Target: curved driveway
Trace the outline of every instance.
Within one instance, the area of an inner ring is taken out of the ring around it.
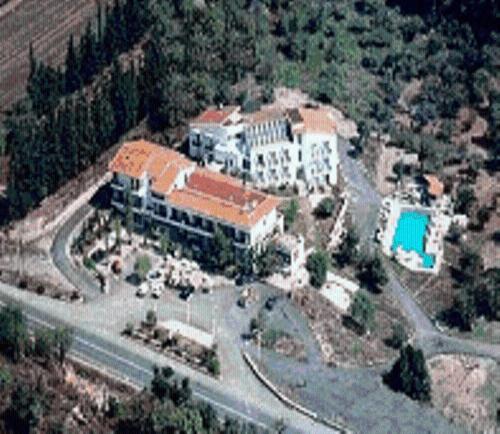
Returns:
[[[53,263],[65,277],[75,288],[79,289],[87,300],[97,298],[101,291],[96,281],[85,270],[79,269],[73,265],[68,255],[69,243],[72,235],[81,221],[93,210],[89,204],[85,203],[67,220],[63,224],[56,234],[50,252]]]
[[[500,346],[451,337],[437,330],[430,319],[407,290],[403,286],[393,270],[388,268],[389,280],[387,287],[399,301],[408,318],[414,326],[416,333],[416,340],[419,346],[429,355],[443,353],[466,353],[489,357],[500,360]],[[371,249],[375,249],[375,230],[377,226],[378,216],[382,198],[366,175],[366,171],[360,160],[354,159],[348,154],[349,144],[345,139],[339,139],[339,154],[342,172],[351,194],[351,208],[353,219],[359,234],[361,244]]]
[[[436,330],[429,318],[409,293],[401,284],[393,271],[389,269],[389,280],[387,287],[400,302],[406,314],[415,327],[417,344],[429,355],[440,353],[468,353],[500,359],[500,346],[479,343],[451,337]],[[374,235],[381,203],[381,197],[369,180],[361,163],[348,155],[348,142],[339,139],[339,151],[342,171],[351,194],[352,213],[362,244],[371,249],[375,249]],[[79,208],[63,225],[56,235],[51,250],[51,254],[54,264],[73,285],[81,290],[87,299],[97,299],[101,291],[92,277],[84,270],[77,269],[68,257],[67,250],[71,235],[77,226],[92,208],[86,204]],[[270,419],[264,404],[258,408],[249,406],[246,399],[242,399],[243,391],[231,391],[223,400],[227,407],[247,415],[251,414],[257,420],[268,424]],[[237,370],[241,370],[239,378],[225,379],[231,384],[230,389],[238,389],[244,385],[244,389],[249,390],[263,397],[262,402],[269,402],[269,393],[256,381],[251,381],[251,376],[241,365]],[[197,383],[198,390],[208,401],[221,402],[220,393],[208,384]],[[284,407],[282,411],[289,416],[288,422],[295,426],[301,432],[304,426],[304,418]],[[133,362],[128,362],[131,377],[138,377],[144,382],[144,372],[139,376],[139,372],[132,373]],[[107,342],[102,346],[107,349],[114,345],[113,352],[126,351],[122,348],[117,350],[118,345]],[[99,360],[99,352],[89,351],[87,347],[88,354],[95,360]],[[315,425],[314,432],[323,431],[326,427]],[[136,360],[125,355],[120,360]],[[236,338],[228,332],[227,339],[232,340]],[[146,367],[146,361],[139,364]],[[108,365],[118,362],[108,361]],[[230,358],[236,357],[232,353]]]

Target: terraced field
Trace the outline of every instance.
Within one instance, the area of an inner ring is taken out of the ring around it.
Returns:
[[[15,101],[24,95],[26,80],[29,73],[29,44],[33,42],[35,56],[56,65],[60,63],[64,58],[68,36],[72,33],[76,36],[80,34],[89,18],[95,15],[97,6],[96,0],[13,0],[0,8],[0,111],[5,110]]]

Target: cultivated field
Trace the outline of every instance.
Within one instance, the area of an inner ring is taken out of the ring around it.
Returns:
[[[13,0],[17,7],[11,7],[11,2],[0,8],[0,110],[4,110],[18,99],[24,95],[26,82],[29,72],[29,47],[31,41],[33,44],[36,57],[57,65],[64,59],[68,37],[72,33],[76,36],[80,34],[89,18],[95,16],[97,0]]]

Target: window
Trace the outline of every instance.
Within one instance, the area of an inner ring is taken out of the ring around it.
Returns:
[[[299,145],[302,145],[302,134],[298,134],[298,141]]]
[[[302,151],[299,150],[298,159],[299,162],[302,162]]]
[[[133,207],[138,208],[142,208],[142,198],[138,197],[134,197],[136,198],[133,198]]]
[[[167,215],[167,209],[165,205],[158,205],[156,210],[156,214],[160,216],[165,218]]]
[[[132,178],[131,183],[131,189],[135,191],[139,189],[139,180],[134,178]]]
[[[258,163],[263,165],[264,163],[264,158],[263,154],[259,154],[258,157]]]
[[[249,160],[245,158],[243,161],[243,169],[248,170],[250,170],[250,162]]]

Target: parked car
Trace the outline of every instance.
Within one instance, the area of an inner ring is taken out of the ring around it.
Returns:
[[[163,290],[164,286],[162,282],[154,282],[152,286],[152,297],[157,298],[159,298],[163,292]]]
[[[136,293],[137,296],[140,297],[144,297],[149,291],[149,286],[148,282],[142,282],[139,287]]]
[[[254,278],[252,275],[246,274],[241,274],[236,277],[235,282],[236,285],[239,286],[245,285],[254,282]]]
[[[195,291],[191,288],[186,288],[180,291],[179,298],[185,301],[189,301],[189,300],[192,296],[194,292]]]
[[[268,297],[265,303],[265,306],[267,310],[272,311],[277,301],[277,297],[275,296],[271,296],[269,297]]]

